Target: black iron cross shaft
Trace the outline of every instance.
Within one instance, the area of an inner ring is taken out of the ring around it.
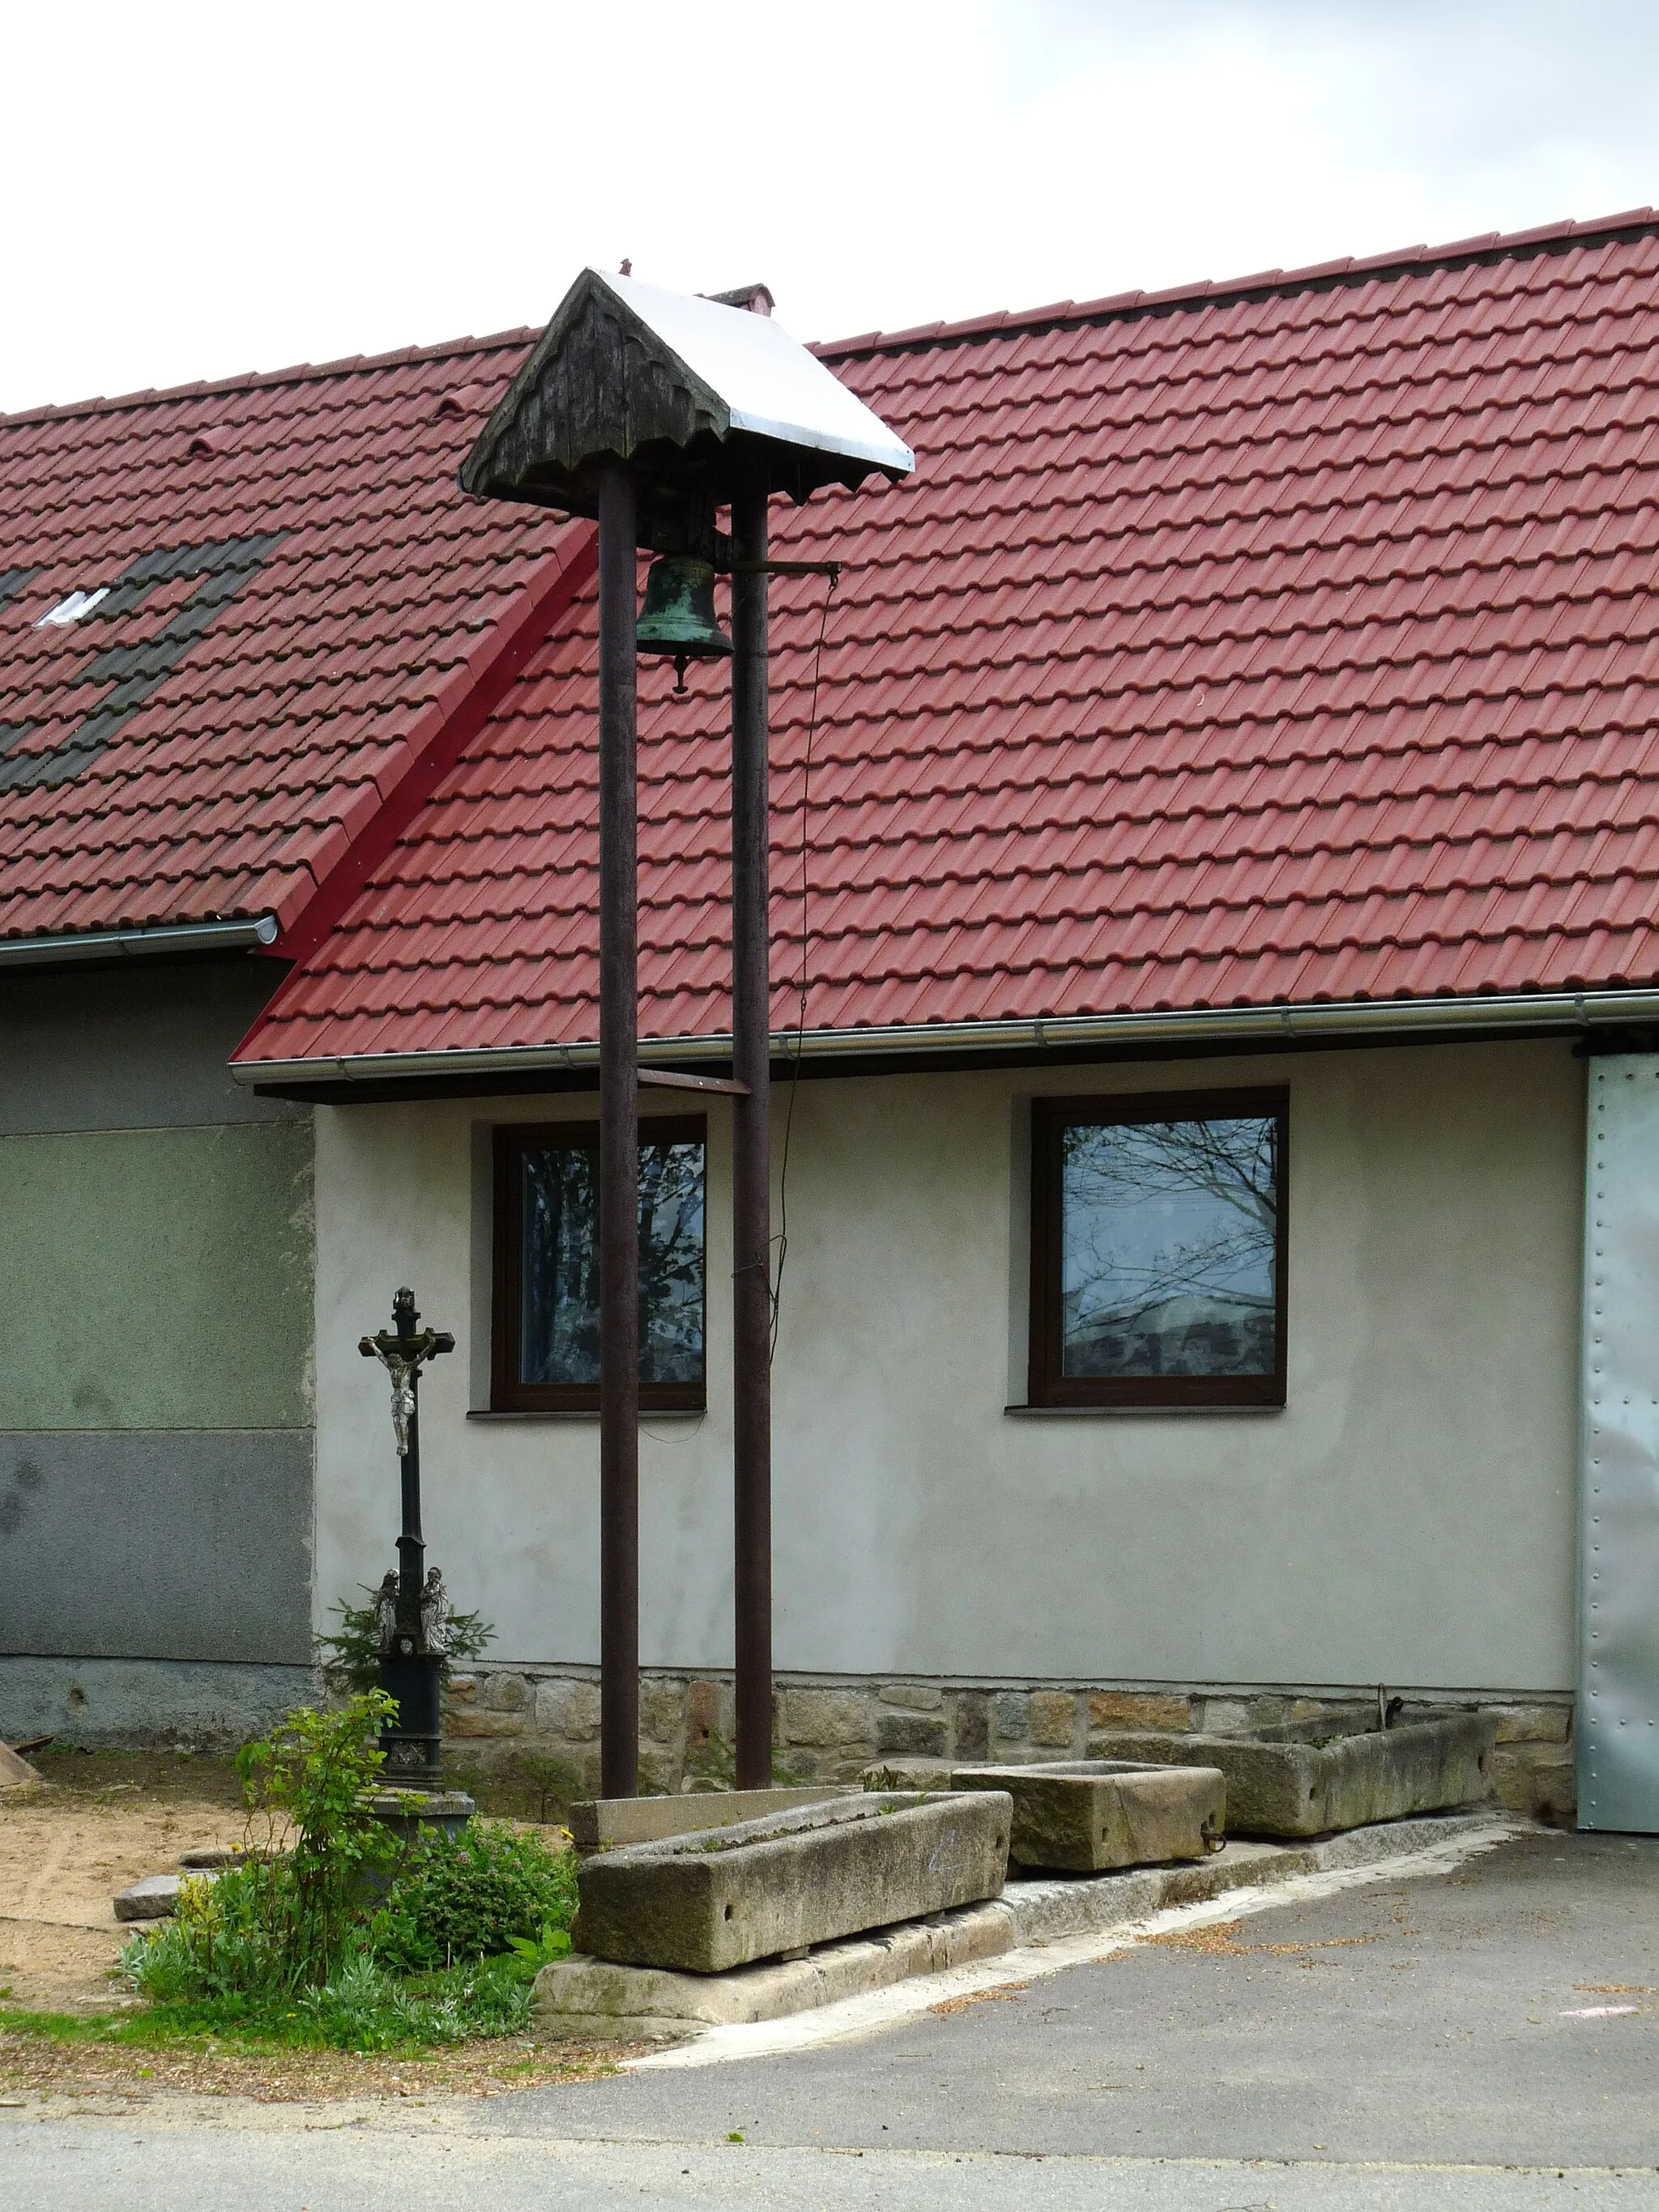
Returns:
[[[423,1576],[423,1539],[422,1528],[418,1424],[418,1387],[421,1367],[428,1358],[453,1352],[455,1338],[447,1331],[418,1330],[413,1290],[404,1286],[397,1291],[393,1304],[393,1329],[360,1339],[360,1354],[380,1360],[392,1379],[393,1428],[401,1463],[402,1532],[398,1540],[400,1604],[418,1606]]]

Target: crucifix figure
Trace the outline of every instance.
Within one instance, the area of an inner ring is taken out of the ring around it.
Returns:
[[[402,1531],[398,1540],[399,1565],[395,1578],[389,1571],[377,1595],[376,1613],[380,1644],[380,1686],[398,1703],[398,1718],[380,1736],[387,1774],[399,1780],[438,1786],[440,1779],[440,1692],[442,1661],[447,1644],[448,1604],[437,1569],[425,1576],[421,1511],[417,1386],[425,1361],[453,1351],[454,1336],[447,1331],[419,1330],[413,1291],[404,1286],[394,1296],[392,1329],[360,1339],[361,1355],[380,1360],[391,1379],[394,1437],[401,1466]]]

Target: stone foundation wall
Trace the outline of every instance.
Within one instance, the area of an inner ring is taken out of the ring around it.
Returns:
[[[778,1782],[856,1781],[863,1768],[889,1753],[1023,1761],[1091,1755],[1099,1735],[1129,1729],[1238,1734],[1265,1724],[1322,1717],[1336,1720],[1375,1713],[1375,1691],[1301,1692],[1286,1689],[997,1686],[921,1680],[781,1680],[774,1705],[775,1771]],[[562,1801],[598,1794],[599,1695],[597,1669],[478,1667],[451,1682],[444,1723],[450,1757],[459,1766],[517,1774]],[[659,1793],[731,1782],[734,1717],[730,1676],[654,1672],[641,1680],[641,1788]],[[1575,1808],[1571,1696],[1474,1698],[1451,1692],[1407,1699],[1401,1719],[1428,1705],[1480,1705],[1499,1718],[1494,1776],[1500,1802],[1515,1811],[1565,1820]]]

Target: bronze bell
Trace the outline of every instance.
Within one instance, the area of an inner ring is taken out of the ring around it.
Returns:
[[[691,555],[669,555],[654,559],[647,578],[643,607],[637,626],[637,647],[641,654],[672,655],[675,662],[678,691],[684,691],[684,672],[689,660],[729,657],[732,651],[731,641],[718,627],[714,607],[714,570],[711,563]]]

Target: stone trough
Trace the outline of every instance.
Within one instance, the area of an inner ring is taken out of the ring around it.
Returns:
[[[1129,1761],[1093,1759],[1013,1766],[952,1767],[951,1786],[957,1790],[1006,1790],[1014,1805],[1009,1857],[1022,1869],[1091,1874],[1202,1857],[1223,1846],[1227,1790],[1222,1772],[1211,1766],[1150,1765]]]
[[[568,1826],[576,1850],[585,1855],[711,1829],[856,1794],[856,1784],[836,1784],[733,1791],[695,1792],[659,1796],[582,1801],[570,1806]]]
[[[763,1959],[800,1954],[810,1947],[997,1897],[1004,1887],[1012,1813],[1007,1793],[988,1790],[945,1795],[879,1791],[852,1795],[720,1827],[601,1852],[585,1862],[579,1876],[580,1907],[572,1937],[578,1953],[614,1963],[714,1975]]]
[[[1092,1746],[1110,1759],[1218,1769],[1224,1778],[1227,1826],[1231,1833],[1279,1838],[1310,1837],[1484,1802],[1490,1794],[1488,1771],[1497,1731],[1496,1717],[1474,1711],[1444,1711],[1382,1729],[1372,1724],[1335,1725],[1328,1719],[1262,1729],[1248,1736],[1125,1732],[1091,1739]]]

